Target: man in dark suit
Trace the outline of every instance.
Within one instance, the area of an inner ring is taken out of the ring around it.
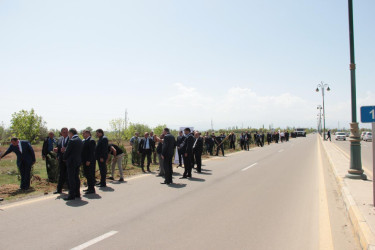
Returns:
[[[195,143],[194,137],[191,133],[191,132],[190,128],[185,128],[184,131],[186,137],[184,141],[180,146],[180,148],[183,154],[183,158],[184,164],[185,169],[183,175],[180,179],[190,178],[192,177],[192,173],[193,151],[193,147],[194,141]]]
[[[28,141],[18,140],[18,138],[12,138],[11,140],[11,144],[7,150],[4,154],[0,156],[0,160],[8,154],[12,152],[14,152],[17,156],[17,165],[21,176],[21,180],[20,189],[23,190],[28,190],[30,187],[30,183],[31,171],[32,165],[34,165],[36,161],[35,154],[33,149]]]
[[[163,163],[165,175],[165,181],[160,184],[171,184],[172,182],[172,161],[176,144],[176,141],[174,136],[170,134],[170,132],[169,128],[164,128],[163,135],[164,133],[164,140],[162,146],[162,151],[161,156],[163,160]]]
[[[54,166],[53,161],[55,160],[55,156],[52,152],[55,144],[56,144],[56,140],[54,138],[54,134],[51,130],[48,134],[48,137],[45,138],[43,143],[42,150],[42,157],[46,162],[46,169],[49,182],[50,181],[55,183],[57,175],[56,177],[57,172],[56,169],[53,169]]]
[[[145,138],[140,140],[138,152],[141,154],[141,167],[143,172],[145,173],[144,166],[144,164],[146,156],[147,156],[147,171],[150,172],[151,172],[150,167],[151,159],[151,155],[152,153],[155,149],[155,145],[151,139],[149,138],[149,134],[147,131],[144,135]]]
[[[102,187],[106,187],[106,180],[107,168],[106,163],[108,156],[108,139],[105,135],[104,137],[104,132],[101,128],[96,130],[96,135],[99,139],[95,150],[95,155],[96,159],[98,162],[101,178],[100,182],[96,186]]]
[[[194,136],[195,137],[195,141],[193,145],[193,150],[195,161],[194,161],[197,165],[197,172],[200,173],[201,173],[201,169],[202,161],[201,157],[203,152],[203,138],[201,137],[199,132],[196,132]]]
[[[176,143],[178,150],[179,165],[177,166],[182,167],[182,156],[183,154],[180,148],[180,146],[183,142],[185,140],[185,136],[184,136],[182,131],[179,132],[179,137],[178,135]]]
[[[84,171],[84,174],[87,180],[87,183],[88,189],[83,191],[87,193],[85,194],[90,194],[95,193],[95,168],[96,164],[95,153],[96,142],[95,141],[91,136],[91,132],[88,130],[84,130],[83,133],[84,140],[83,145],[81,157]]]
[[[221,135],[216,137],[215,138],[215,142],[217,146],[216,151],[216,155],[214,156],[218,156],[220,149],[222,152],[222,156],[224,156],[224,142],[225,136]]]
[[[81,162],[81,156],[83,143],[81,139],[79,138],[77,130],[74,128],[69,129],[69,137],[70,139],[63,157],[65,162],[66,162],[67,168],[69,187],[69,196],[63,200],[73,200],[76,198],[80,198],[80,182],[79,173]]]
[[[57,147],[54,148],[54,152],[58,153],[57,154],[59,165],[59,175],[57,189],[54,193],[55,194],[60,193],[61,195],[64,184],[67,182],[67,169],[66,162],[62,160],[68,143],[69,141],[68,133],[68,129],[65,127],[61,129],[61,136],[58,141],[57,143]],[[68,185],[69,187],[69,183],[67,183]]]
[[[236,136],[234,133],[235,132],[231,132],[230,136],[229,134],[230,149],[231,149],[235,150]]]

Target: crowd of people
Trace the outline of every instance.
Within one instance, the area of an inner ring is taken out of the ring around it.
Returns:
[[[130,141],[132,148],[132,165],[139,165],[144,173],[151,172],[150,167],[152,162],[157,163],[157,157],[159,161],[159,176],[164,177],[162,184],[173,184],[172,175],[173,171],[172,164],[175,151],[178,156],[178,167],[184,167],[184,172],[181,179],[192,178],[192,169],[196,168],[196,173],[201,173],[202,159],[202,154],[214,155],[218,156],[220,151],[224,157],[224,145],[229,145],[229,148],[235,150],[237,144],[244,150],[249,150],[251,142],[259,147],[263,147],[266,139],[269,145],[273,140],[275,143],[289,141],[289,131],[269,133],[256,132],[252,135],[248,132],[241,133],[238,139],[236,134],[232,132],[228,135],[222,133],[217,136],[213,133],[203,135],[199,132],[186,128],[175,138],[170,132],[169,128],[164,128],[163,133],[158,136],[151,132],[146,132],[142,139],[137,131]],[[79,172],[82,165],[84,175],[87,180],[87,189],[82,191],[86,194],[95,194],[95,187],[103,188],[107,186],[106,179],[114,180],[116,165],[118,166],[120,177],[118,181],[123,183],[124,177],[122,163],[125,152],[117,145],[111,144],[102,129],[96,129],[97,142],[92,138],[91,131],[87,130],[82,131],[83,140],[79,137],[76,129],[63,127],[60,133],[60,138],[56,140],[53,132],[49,132],[48,136],[44,141],[42,149],[42,158],[46,161],[47,175],[51,176],[48,158],[50,154],[55,153],[58,161],[58,175],[57,188],[54,194],[61,194],[64,186],[68,187],[69,193],[65,200],[73,200],[81,197]],[[0,160],[13,151],[17,156],[17,164],[21,177],[20,190],[29,190],[31,169],[36,160],[34,151],[29,142],[12,137],[11,144],[6,152],[0,156]],[[96,181],[95,173],[97,163],[100,171],[100,181]],[[107,165],[110,164],[111,159],[111,176],[107,179]],[[147,159],[146,170],[145,163]]]

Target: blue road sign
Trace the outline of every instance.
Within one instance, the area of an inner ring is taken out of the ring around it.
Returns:
[[[361,122],[364,123],[375,123],[375,106],[362,106],[360,110],[361,110]]]

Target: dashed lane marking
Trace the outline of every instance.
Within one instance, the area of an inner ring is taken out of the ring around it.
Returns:
[[[85,243],[71,249],[72,250],[81,250],[86,248],[97,243],[114,235],[118,233],[118,231],[111,231],[107,233],[93,239]]]
[[[245,171],[254,166],[258,164],[259,163],[255,163],[247,167],[242,169],[241,171]]]

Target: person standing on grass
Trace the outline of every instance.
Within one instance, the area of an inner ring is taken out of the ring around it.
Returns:
[[[138,150],[140,141],[139,134],[138,132],[135,132],[135,134],[130,140],[130,144],[132,147],[132,165],[138,164],[139,166],[139,155]]]
[[[220,150],[220,148],[222,152],[222,156],[224,156],[224,148],[223,139],[225,139],[221,136],[217,136],[216,138],[215,136],[215,142],[217,146],[216,151],[216,155],[214,156],[218,156]]]
[[[57,188],[54,194],[61,194],[64,185],[66,182],[69,188],[69,184],[67,181],[67,168],[66,163],[63,159],[64,154],[69,141],[68,132],[68,128],[65,127],[61,129],[61,136],[58,141],[57,143],[57,147],[54,148],[54,152],[57,153],[57,156],[59,164],[59,176],[58,181]]]
[[[88,188],[83,191],[87,194],[90,194],[95,193],[95,169],[96,165],[95,152],[96,143],[94,139],[92,139],[90,130],[84,130],[83,133],[84,140],[83,143],[82,153],[81,155],[84,172],[84,174],[87,180],[87,186]]]
[[[116,163],[117,163],[120,175],[120,177],[119,181],[122,182],[124,181],[123,175],[122,160],[123,162],[124,153],[122,149],[116,145],[114,144],[109,144],[108,147],[109,156],[108,156],[108,162],[106,163],[109,163],[109,157],[111,154],[113,156],[112,161],[112,176],[108,179],[114,180],[115,175],[115,171]]]
[[[151,156],[152,152],[154,149],[154,145],[149,137],[149,133],[147,131],[144,135],[145,138],[140,141],[138,150],[140,155],[141,155],[141,167],[143,172],[145,173],[144,166],[144,164],[146,156],[147,156],[147,171],[150,172],[151,172],[150,168],[151,160]]]
[[[102,129],[98,129],[97,128],[96,133],[97,138],[99,138],[95,151],[96,160],[97,160],[99,167],[101,179],[97,186],[102,187],[106,187],[106,180],[107,168],[106,163],[108,156],[108,139],[105,135],[104,137],[104,132]]]
[[[20,190],[25,191],[29,189],[30,187],[31,170],[36,161],[35,154],[33,149],[31,146],[30,142],[22,140],[17,140],[19,139],[15,137],[11,139],[11,144],[7,150],[4,154],[0,156],[0,160],[8,154],[12,152],[14,152],[17,156],[17,166],[19,170],[21,177]]]
[[[247,130],[244,135],[244,150],[249,150],[250,136],[251,136],[248,132]]]
[[[165,181],[160,184],[166,184],[168,185],[173,183],[172,180],[172,175],[173,171],[172,166],[172,161],[176,145],[176,141],[174,136],[170,134],[170,132],[169,128],[164,128],[163,132],[164,136],[162,147],[161,159],[162,158],[163,159],[163,163],[165,174]]]
[[[56,144],[56,140],[54,138],[54,134],[51,130],[48,134],[48,137],[45,138],[43,143],[42,150],[42,159],[45,160],[46,164],[46,169],[49,182],[50,181],[57,181],[55,180],[56,178],[55,173],[53,173],[52,168],[53,164],[52,163],[52,159],[47,156],[53,157],[53,154],[50,153],[53,152],[54,145]]]

